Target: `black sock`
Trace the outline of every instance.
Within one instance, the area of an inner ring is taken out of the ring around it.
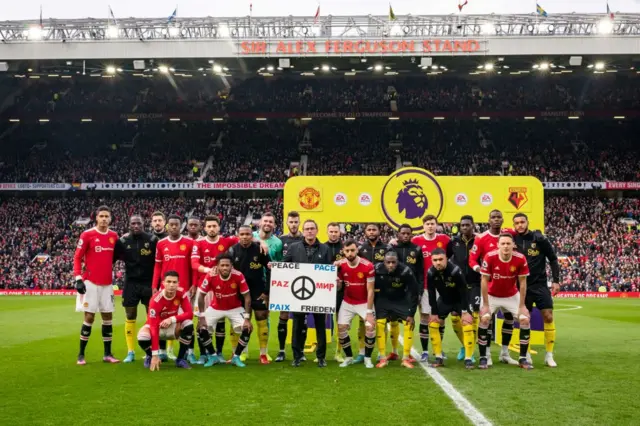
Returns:
[[[112,355],[111,348],[113,330],[112,325],[112,321],[111,320],[107,321],[103,321],[102,326],[102,333],[104,348],[104,356]]]
[[[179,340],[180,345],[178,354],[177,359],[184,359],[190,344],[193,338],[193,325],[189,325],[181,330]]]
[[[513,329],[513,320],[511,320],[505,319],[502,325],[502,333],[501,331],[502,339],[502,347],[506,346],[508,347],[511,341]]]
[[[152,356],[151,343],[151,341],[149,340],[138,340],[138,343],[141,349],[145,352],[147,356]]]
[[[287,335],[287,331],[288,319],[284,320],[279,318],[277,333],[278,331],[279,349],[282,352],[286,351],[285,350],[286,341]]]
[[[195,347],[195,336],[192,336],[192,338],[189,344],[189,348],[193,353],[193,351]]]
[[[167,341],[165,340],[160,340],[159,343],[159,349],[163,351],[166,351],[167,345]]]
[[[351,358],[353,357],[353,352],[352,350],[350,337],[346,331],[346,337],[340,337],[339,339],[340,345],[341,345],[346,357]]]
[[[240,356],[245,348],[247,347],[249,339],[250,334],[247,330],[243,329],[242,333],[239,338],[238,344],[235,350],[235,354],[236,356]]]
[[[365,334],[365,357],[367,358],[371,358],[374,349],[376,337],[367,337]]]
[[[199,346],[200,356],[204,356],[207,355],[207,351],[208,352],[206,347],[203,343],[202,338],[201,340],[200,336],[197,336],[198,346]]]
[[[527,352],[529,347],[530,335],[530,328],[526,328],[526,329],[521,327],[520,330],[520,358],[526,358]]]
[[[486,353],[488,345],[487,346],[488,336],[488,330],[487,328],[483,328],[479,325],[478,332],[478,345],[479,349],[480,357],[486,357]]]
[[[441,339],[441,342],[443,342],[444,338],[445,329],[445,325],[440,325],[439,327],[439,331]]]
[[[92,326],[91,324],[83,323],[82,328],[81,326],[80,341],[80,350],[79,355],[80,355],[84,356],[85,352],[85,349],[88,343],[89,338],[91,334]]]
[[[428,324],[424,324],[421,322],[419,326],[419,332],[420,340],[423,352],[428,352],[429,336],[429,328]]]
[[[216,326],[215,336],[216,336],[215,340],[216,344],[216,351],[217,355],[222,355],[223,348],[224,346],[226,329],[225,331],[225,322],[223,321],[219,321]]]
[[[208,354],[214,354],[215,352],[212,341],[211,335],[207,329],[201,329],[200,328],[198,337],[199,341],[199,345],[200,343],[204,349],[210,353]],[[205,354],[204,353],[201,348],[201,354]]]

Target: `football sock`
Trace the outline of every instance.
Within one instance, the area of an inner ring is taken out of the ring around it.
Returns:
[[[429,324],[430,332],[430,338],[433,350],[437,358],[438,357],[442,357],[442,341],[441,336],[439,332],[440,326],[436,323]]]
[[[225,321],[219,321],[216,325],[215,333],[216,351],[217,355],[222,355],[224,344],[226,331],[225,328]]]
[[[488,344],[488,329],[484,328],[480,325],[478,329],[478,341],[480,357],[486,357],[486,355]]]
[[[424,322],[427,321],[421,319],[419,327],[419,335],[422,348],[423,352],[428,352],[428,347],[430,338],[429,335],[429,326],[428,322]]]
[[[166,343],[166,349],[167,353],[173,353],[173,340],[167,340]]]
[[[152,356],[151,343],[151,341],[149,340],[138,340],[138,343],[140,347],[145,353],[148,356]]]
[[[555,343],[556,336],[556,332],[555,323],[551,322],[552,323],[544,323],[544,336],[545,346],[546,352],[551,353],[553,352]]]
[[[208,330],[203,328],[199,330],[199,336],[198,334],[199,339],[202,343],[205,348],[210,354],[214,354],[215,352],[212,341],[211,335]]]
[[[393,352],[396,353],[398,352],[399,335],[400,331],[400,325],[398,321],[391,321],[390,323],[390,327],[391,343]]]
[[[243,330],[241,335],[239,337],[238,343],[234,353],[236,356],[240,356],[245,348],[247,347],[249,339],[249,333],[247,330]]]
[[[521,324],[520,329],[520,358],[526,358],[527,353],[528,351],[530,339],[530,327],[528,326],[527,325],[525,329]]]
[[[351,345],[351,342],[348,329],[344,331],[339,331],[339,343],[342,347],[344,351],[346,357],[351,358],[353,357],[353,353]]]
[[[359,321],[358,334],[359,352],[360,354],[364,353],[365,347],[365,340],[364,342],[365,336],[365,326],[364,321],[361,317]]]
[[[131,320],[127,319],[125,322],[125,338],[128,352],[134,352],[134,343],[135,339],[134,339],[136,328],[136,319]]]
[[[197,339],[199,350],[200,356],[204,356],[207,355],[207,349],[199,335],[197,335],[194,340]]]
[[[386,319],[377,319],[376,322],[377,338],[378,350],[380,357],[386,357],[386,332],[385,334],[386,328]]]
[[[479,316],[478,312],[473,312],[473,323],[474,341],[478,340],[477,339],[477,337],[479,322]]]
[[[411,354],[411,350],[413,347],[413,330],[411,330],[411,326],[405,322],[403,328],[403,358],[409,358]]]
[[[460,316],[451,316],[451,319],[452,327],[461,344],[465,345],[465,342],[463,334],[463,329],[462,325],[461,318]]]
[[[179,340],[179,350],[177,358],[180,359],[185,359],[185,356],[189,348],[190,344],[193,339],[193,333],[194,329],[193,325],[188,325],[181,330]]]
[[[444,338],[445,329],[445,325],[440,325],[439,327],[439,331],[441,342],[443,342]]]
[[[232,327],[230,330],[230,340],[232,348],[232,350],[235,354],[235,351],[237,348],[239,341],[239,336]]]
[[[268,322],[265,318],[265,320],[259,320],[255,322],[257,322],[257,326],[259,345],[261,355],[266,355],[267,351],[269,332]]]
[[[376,337],[376,332],[377,331],[373,330],[369,333],[365,333],[365,358],[371,358],[374,349]]]
[[[473,355],[474,349],[474,337],[475,339],[474,326],[471,324],[467,325],[462,326],[463,333],[463,337],[465,353],[465,359],[471,359]]]
[[[92,324],[89,324],[85,322],[84,321],[81,328],[80,339],[80,350],[79,354],[84,356],[85,352],[85,349],[88,343],[92,328]]]
[[[510,344],[513,331],[513,326],[514,322],[513,319],[509,320],[505,318],[505,319],[502,325],[502,348],[503,352],[508,352],[508,348]]]
[[[104,348],[104,356],[111,355],[112,332],[113,334],[112,320],[102,321],[102,333]]]
[[[278,332],[279,350],[282,352],[286,351],[285,350],[286,341],[287,337],[287,333],[288,319],[282,320],[284,319],[279,319],[277,331]]]

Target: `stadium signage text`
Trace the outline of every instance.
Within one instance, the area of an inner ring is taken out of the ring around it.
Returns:
[[[41,290],[31,289],[9,289],[7,290],[0,290],[0,296],[76,296],[77,294],[76,290],[54,289]],[[116,295],[121,295],[123,290],[115,290],[114,293]]]
[[[560,292],[555,295],[556,298],[640,298],[640,292]]]
[[[473,39],[466,40],[446,39],[427,39],[419,41],[409,40],[331,40],[321,41],[305,40],[272,42],[262,41],[245,41],[240,43],[238,53],[245,55],[260,55],[273,54],[296,55],[331,54],[391,54],[414,53],[470,53],[479,51],[481,47],[481,41]]]
[[[335,313],[337,285],[337,267],[332,265],[306,264],[277,262],[272,264],[270,298],[269,309],[294,312],[313,313]]]
[[[605,185],[605,189],[612,190],[640,190],[640,182],[606,182]]]
[[[284,189],[284,182],[174,182],[152,183],[117,183],[84,183],[80,184],[76,183],[72,184],[64,183],[0,183],[0,191],[46,191],[87,190],[110,191],[116,190],[121,191],[144,191],[149,190],[156,191],[193,190],[280,190]]]

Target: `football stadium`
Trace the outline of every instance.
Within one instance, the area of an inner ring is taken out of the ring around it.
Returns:
[[[8,19],[0,13],[0,288],[1,355],[0,425],[99,425],[217,423],[221,424],[390,425],[638,425],[637,358],[640,348],[640,7],[630,0],[520,2],[460,0],[429,6],[407,2],[258,3],[206,6],[194,4],[81,4],[62,0],[54,4],[8,4]]]

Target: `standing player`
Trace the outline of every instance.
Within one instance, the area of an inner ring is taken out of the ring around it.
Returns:
[[[229,319],[234,330],[240,337],[237,345],[234,349],[234,354],[230,363],[240,368],[246,365],[240,360],[240,356],[245,347],[247,347],[252,328],[250,320],[251,316],[251,302],[250,291],[242,273],[232,269],[232,258],[227,252],[217,256],[217,270],[215,275],[208,275],[201,284],[198,299],[199,310],[200,314],[198,324],[199,334],[209,353],[214,353],[211,335],[215,326],[220,320]],[[205,309],[205,296],[210,291],[214,294],[209,307]],[[219,362],[217,357],[210,356],[204,366],[209,367]]]
[[[530,331],[530,315],[524,303],[524,299],[519,296],[527,294],[527,278],[529,270],[526,258],[521,254],[514,251],[514,243],[513,236],[509,233],[503,233],[499,235],[498,249],[488,253],[484,258],[482,267],[480,323],[478,331],[478,342],[480,350],[480,357],[479,368],[484,369],[488,368],[486,353],[487,343],[487,331],[492,315],[500,308],[504,313],[508,312],[518,318],[520,326],[520,352],[519,367],[529,370],[533,368],[526,358],[529,345]]]
[[[80,339],[80,349],[77,359],[77,365],[85,365],[85,350],[89,340],[96,313],[101,313],[102,321],[102,333],[104,348],[103,362],[118,363],[111,350],[112,336],[112,314],[114,310],[114,294],[112,284],[112,270],[114,250],[118,237],[116,233],[108,228],[111,222],[111,210],[106,206],[99,206],[96,213],[96,226],[82,233],[78,241],[74,257],[73,270],[75,278],[75,287],[78,293],[76,305],[76,310],[84,312],[84,321],[81,328]],[[84,271],[82,267],[84,262]]]
[[[491,210],[489,218],[489,230],[477,236],[469,256],[469,264],[475,272],[480,272],[481,265],[484,258],[488,253],[498,248],[498,242],[504,219],[500,210]],[[517,361],[512,358],[509,352],[509,345],[511,340],[514,323],[514,319],[510,312],[502,312],[505,318],[502,327],[502,346],[499,361],[511,365],[518,365]],[[492,361],[490,351],[487,354],[488,365],[492,366]],[[490,347],[491,341],[491,332],[490,330],[487,346],[487,351]],[[510,232],[506,229],[505,232]]]
[[[465,349],[465,366],[468,370],[473,368],[473,320],[470,314],[473,308],[469,301],[467,284],[461,269],[453,263],[447,261],[445,249],[438,248],[433,251],[431,256],[433,265],[429,270],[427,274],[429,301],[431,308],[430,327],[432,327],[430,337],[436,358],[433,366],[439,367],[444,365],[442,350],[442,342],[440,337],[439,328],[444,322],[447,316],[451,314],[452,318],[457,317],[457,323],[462,322],[462,330],[458,333],[456,329],[456,335]]]
[[[280,238],[283,245],[282,256],[286,256],[290,246],[295,243],[303,240],[303,236],[299,229],[300,223],[300,217],[298,212],[294,211],[290,211],[287,216],[286,224],[289,231],[289,233],[281,236]],[[288,331],[287,329],[290,313],[285,311],[281,311],[279,316],[278,329],[279,352],[274,362],[281,362],[285,360],[285,352],[286,340]]]
[[[327,226],[328,239],[326,243],[327,247],[329,248],[331,260],[334,264],[345,257],[342,251],[343,246],[341,239],[341,233],[339,224],[335,222],[331,222]],[[338,317],[344,294],[344,287],[338,289],[337,294],[336,307],[335,322],[337,331]],[[341,355],[342,349],[338,336],[338,342],[336,345],[336,351],[333,359],[341,363],[345,360]]]
[[[552,367],[558,367],[553,357],[553,350],[555,342],[555,327],[553,315],[553,298],[547,284],[547,277],[546,268],[548,259],[551,268],[553,293],[557,293],[559,289],[560,268],[554,248],[547,238],[539,231],[529,231],[528,226],[528,217],[523,213],[516,213],[513,219],[514,228],[516,232],[515,239],[516,249],[526,257],[530,272],[527,282],[527,291],[524,304],[531,313],[534,304],[540,310],[543,317],[546,353],[545,358],[545,365]],[[530,354],[527,353],[528,361],[532,364]]]
[[[413,237],[411,242],[421,248],[423,259],[423,271],[428,271],[432,265],[431,258],[431,254],[435,249],[440,248],[446,249],[449,245],[450,239],[447,235],[436,233],[438,223],[437,218],[433,215],[428,215],[423,218],[423,224],[424,234]],[[423,283],[423,289],[420,304],[420,320],[419,333],[422,349],[421,362],[428,362],[429,325],[430,313],[429,294],[427,290],[426,274]],[[441,338],[443,340],[445,327],[442,324],[439,329]]]
[[[168,271],[164,274],[163,289],[154,295],[150,302],[147,321],[138,334],[138,343],[146,354],[144,366],[152,371],[159,370],[161,361],[159,355],[159,341],[164,340],[178,338],[180,343],[179,353],[176,362],[178,368],[191,369],[190,365],[184,358],[193,335],[193,310],[188,298],[188,292],[179,286],[179,277],[176,271]]]
[[[463,215],[460,220],[460,235],[454,237],[450,243],[448,251],[452,254],[451,261],[461,269],[467,283],[468,288],[469,302],[473,308],[472,312],[473,318],[473,328],[476,335],[473,341],[477,340],[478,315],[480,303],[480,287],[481,275],[477,272],[473,270],[469,264],[469,257],[471,249],[474,245],[476,236],[474,232],[475,224],[472,216],[468,215]],[[455,317],[452,317],[452,326],[458,335],[457,329],[462,329],[462,325],[458,322],[454,322]],[[457,359],[460,361],[465,359],[465,346],[460,349]]]
[[[187,236],[195,241],[199,240],[202,236],[201,232],[202,230],[202,226],[201,222],[199,218],[194,216],[188,218],[186,230],[187,228]]]
[[[191,341],[187,356],[187,360],[192,364],[204,364],[206,361],[206,351],[201,342],[194,334],[194,338]],[[200,219],[195,216],[191,216],[187,221],[187,236],[193,240],[195,246],[200,239],[202,239],[202,224]],[[196,315],[197,305],[196,292],[193,292],[190,297],[190,302]],[[196,361],[194,350],[196,340],[198,341],[200,352],[200,359]],[[195,285],[199,284],[196,273],[195,281]]]
[[[399,262],[397,253],[393,251],[387,251],[384,257],[384,261],[375,266],[375,287],[377,294],[375,300],[375,306],[378,350],[381,357],[376,367],[383,368],[388,365],[388,359],[384,356],[386,352],[386,321],[405,321],[405,337],[412,336],[415,325],[414,320],[419,297],[420,287],[409,267]],[[414,366],[407,360],[403,360],[403,365],[410,368]]]
[[[344,300],[338,313],[338,328],[340,344],[344,350],[346,357],[339,367],[346,367],[354,363],[349,334],[350,326],[353,318],[357,316],[364,320],[366,326],[364,363],[366,368],[374,368],[371,357],[375,343],[376,333],[374,315],[375,272],[373,264],[367,260],[358,256],[358,249],[355,241],[351,239],[345,242],[343,249],[345,258],[337,261],[338,271],[339,287],[344,288]]]
[[[270,363],[267,356],[268,340],[268,318],[269,314],[268,307],[271,272],[268,266],[271,260],[268,254],[262,253],[260,243],[254,242],[252,232],[250,226],[246,225],[241,225],[239,229],[239,243],[231,247],[228,252],[229,255],[232,259],[234,270],[241,272],[244,276],[250,290],[251,302],[251,307],[255,317],[257,325],[260,351],[260,363],[265,365]]]
[[[194,242],[191,238],[180,235],[180,231],[182,223],[181,218],[176,215],[170,215],[167,222],[168,237],[159,241],[156,248],[155,265],[152,283],[154,294],[161,288],[161,278],[168,271],[178,271],[180,282],[180,287],[187,290],[191,293],[195,292],[194,280],[195,274],[192,273],[191,256],[193,249]]]
[[[154,257],[158,240],[155,235],[143,231],[143,218],[139,215],[132,215],[129,221],[129,233],[121,237],[116,243],[114,259],[121,260],[125,263],[125,278],[122,304],[125,310],[126,319],[125,326],[125,335],[128,353],[123,362],[128,363],[135,361],[134,343],[138,304],[142,303],[145,307],[145,311],[148,312],[150,298],[152,294],[151,283],[155,264]]]
[[[166,217],[164,213],[160,211],[155,211],[151,217],[151,226],[153,235],[160,241],[168,236],[166,229]],[[161,361],[176,360],[176,356],[174,354],[171,346],[172,340],[160,340],[160,350],[159,354]]]

